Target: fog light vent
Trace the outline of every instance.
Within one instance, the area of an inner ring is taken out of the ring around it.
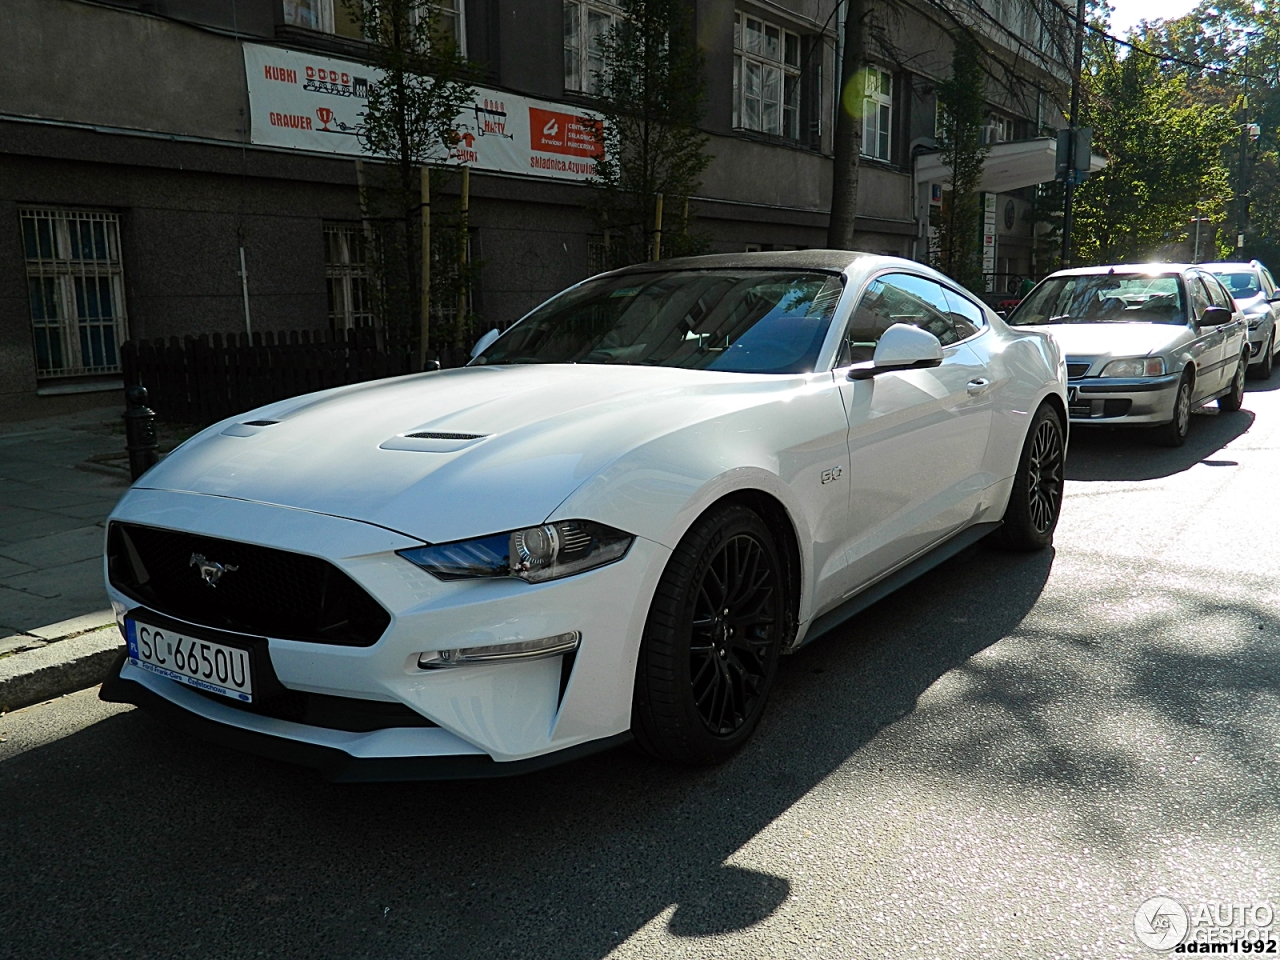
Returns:
[[[436,669],[482,663],[536,660],[576,652],[580,642],[580,634],[575,631],[533,640],[516,641],[492,645],[423,652],[419,655],[418,666],[423,669]]]

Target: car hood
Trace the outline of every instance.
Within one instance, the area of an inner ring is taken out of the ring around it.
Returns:
[[[141,478],[136,486],[244,499],[365,521],[430,542],[443,542],[542,523],[578,486],[617,456],[662,434],[780,396],[804,385],[811,376],[762,376],[664,368],[584,365],[520,365],[465,368],[360,384],[279,402],[216,424],[185,443]]]
[[[1030,328],[1050,333],[1059,344],[1064,357],[1094,357],[1098,356],[1137,357],[1160,353],[1187,336],[1189,330],[1186,325],[1130,322],[1106,323],[1067,323],[1042,325]]]

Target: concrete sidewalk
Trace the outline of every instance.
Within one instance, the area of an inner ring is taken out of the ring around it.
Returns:
[[[42,628],[106,610],[109,606],[103,585],[102,552],[105,519],[129,484],[126,476],[96,462],[125,450],[119,404],[58,417],[0,425],[0,638],[26,634],[38,637]]]

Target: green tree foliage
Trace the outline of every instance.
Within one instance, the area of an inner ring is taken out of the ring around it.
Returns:
[[[421,167],[444,161],[459,139],[455,127],[458,114],[473,98],[472,71],[452,37],[442,29],[438,11],[430,0],[343,0],[371,46],[371,62],[385,71],[381,79],[369,85],[368,101],[358,137],[364,149],[385,162],[370,164],[364,200],[377,227],[375,250],[379,314],[390,335],[415,348],[421,325]],[[443,210],[433,210],[433,250],[449,252],[437,258],[450,265],[457,260],[450,249],[462,241],[459,235],[450,240],[443,227],[456,226],[456,217]],[[456,303],[457,271],[432,270],[432,300]],[[432,173],[433,185],[451,174],[440,168]]]
[[[604,67],[594,79],[599,98],[593,109],[601,121],[596,131],[605,151],[596,168],[596,195],[589,208],[605,239],[607,267],[616,267],[652,258],[657,196],[663,196],[661,252],[664,257],[703,253],[707,240],[689,231],[688,202],[712,157],[705,152],[709,137],[698,128],[703,114],[704,60],[694,38],[691,8],[681,0],[622,0],[623,17],[601,41]]]
[[[1158,60],[1135,51],[1120,59],[1114,43],[1091,42],[1087,55],[1081,125],[1094,128],[1094,150],[1109,159],[1106,169],[1087,180],[1077,194],[1075,244],[1078,264],[1136,261],[1158,256],[1187,236],[1187,226],[1200,210],[1207,214],[1221,210],[1230,197],[1230,187],[1222,150],[1232,139],[1235,128],[1227,111],[1222,106],[1195,101],[1185,76],[1162,71]]]
[[[976,292],[982,288],[981,208],[977,190],[989,147],[983,144],[982,132],[985,116],[984,72],[980,63],[978,45],[963,34],[955,39],[951,76],[936,85],[941,122],[939,128],[938,145],[942,161],[951,172],[949,195],[945,196],[934,256],[935,266]]]
[[[1218,243],[1220,256],[1256,258],[1280,267],[1280,5],[1249,0],[1204,0],[1185,16],[1143,23],[1138,32],[1144,48],[1162,58],[1160,69],[1165,76],[1181,78],[1193,103],[1228,111],[1233,123],[1257,122],[1262,130],[1258,141],[1242,143],[1238,126],[1221,150],[1221,162],[1230,179],[1232,201],[1208,212],[1222,229]],[[1235,251],[1236,224],[1243,212],[1246,220],[1244,250]],[[1238,194],[1248,192],[1250,200],[1247,211],[1242,211]]]

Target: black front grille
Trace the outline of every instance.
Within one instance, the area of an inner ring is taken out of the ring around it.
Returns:
[[[1076,379],[1084,377],[1087,373],[1092,364],[1089,362],[1067,362],[1067,373],[1069,379]]]
[[[133,524],[111,523],[108,536],[108,566],[111,585],[151,609],[188,622],[238,632],[278,638],[348,646],[369,646],[375,643],[390,624],[390,615],[365,591],[337,567],[319,558],[241,542]],[[223,571],[212,586],[201,572],[200,563],[220,565]]]
[[[375,701],[290,690],[276,695],[257,699],[249,704],[192,687],[194,691],[215,702],[247,712],[322,728],[354,732],[370,732],[382,729],[436,727],[435,723],[402,703]]]

